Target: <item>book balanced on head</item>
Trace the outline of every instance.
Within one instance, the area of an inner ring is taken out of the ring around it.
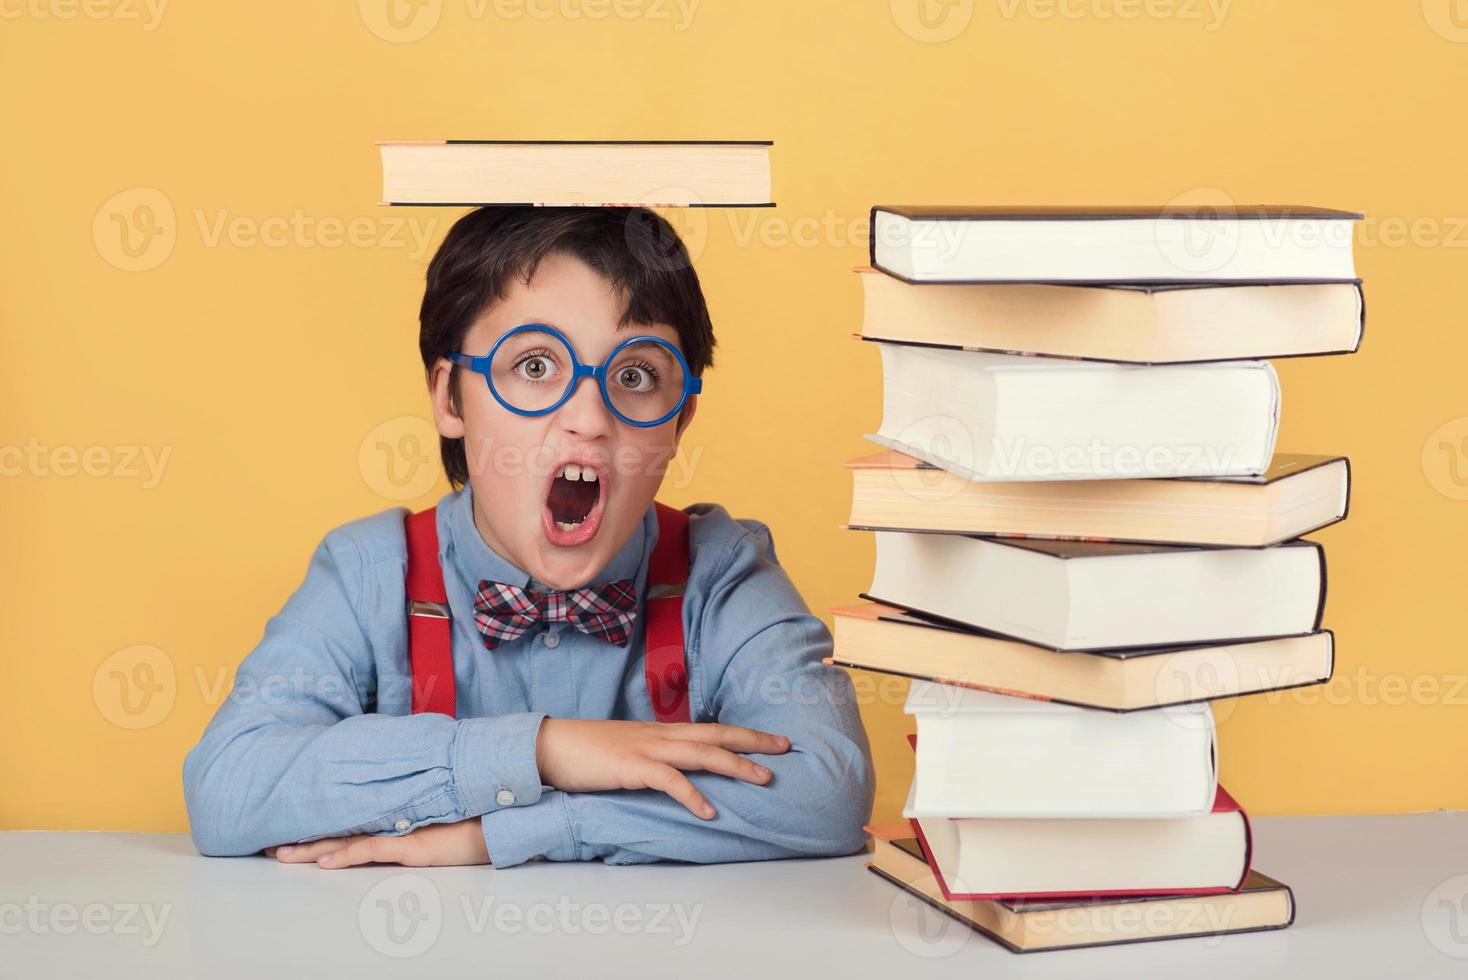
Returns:
[[[440,140],[436,141],[380,141],[383,175],[382,203],[398,205],[494,205],[695,207],[710,206],[771,207],[770,141],[662,140]]]

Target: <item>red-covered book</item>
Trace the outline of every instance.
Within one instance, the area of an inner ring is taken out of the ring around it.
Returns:
[[[945,900],[962,900],[1086,898],[1126,896],[1223,894],[1241,888],[1250,870],[1252,843],[1247,814],[1220,785],[1211,812],[1205,816],[1154,818],[914,818],[907,815]]]

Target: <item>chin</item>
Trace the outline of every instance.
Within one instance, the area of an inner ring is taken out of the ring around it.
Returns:
[[[538,580],[557,590],[571,590],[585,585],[603,569],[616,552],[597,547],[576,555],[554,554],[543,556],[543,572],[534,574]]]

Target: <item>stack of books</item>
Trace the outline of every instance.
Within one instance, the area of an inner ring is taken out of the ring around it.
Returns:
[[[1321,627],[1326,580],[1324,549],[1300,536],[1347,516],[1351,472],[1345,457],[1276,453],[1281,388],[1268,358],[1354,352],[1360,344],[1365,305],[1352,260],[1353,213],[1296,207],[1248,207],[1201,213],[1139,208],[1057,209],[873,207],[871,267],[857,270],[866,296],[862,338],[881,349],[885,414],[872,440],[884,449],[848,462],[855,486],[849,527],[876,536],[876,567],[863,603],[834,609],[834,664],[913,677],[905,709],[915,720],[916,771],[900,825],[872,825],[874,873],[1017,952],[1284,928],[1294,919],[1288,887],[1252,869],[1249,819],[1218,781],[1213,700],[1326,682],[1334,669],[1334,635]]]

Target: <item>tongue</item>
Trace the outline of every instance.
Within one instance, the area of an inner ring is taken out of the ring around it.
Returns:
[[[578,523],[585,518],[596,504],[599,494],[598,481],[572,481],[558,476],[552,483],[548,499],[548,505],[555,520],[566,523]]]

